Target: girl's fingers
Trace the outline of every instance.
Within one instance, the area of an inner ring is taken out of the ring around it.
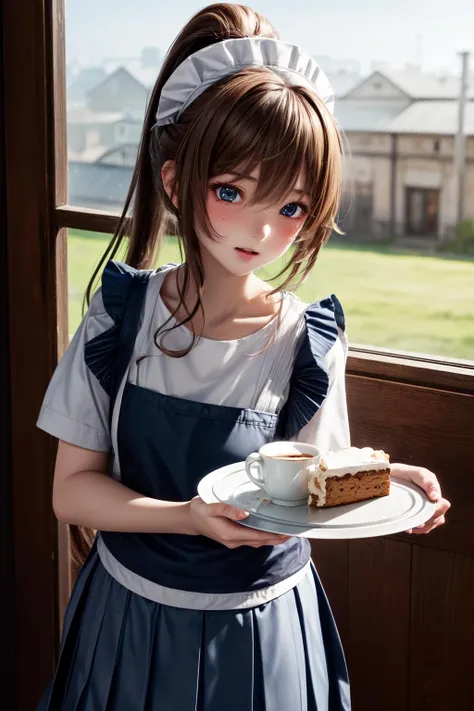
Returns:
[[[441,487],[435,474],[426,468],[397,463],[392,464],[392,472],[394,476],[411,481],[424,490],[432,501],[436,502],[442,499]]]
[[[251,535],[244,537],[238,539],[241,544],[248,545],[277,545],[289,540],[290,536],[282,536],[276,534],[272,535],[261,531],[261,535],[255,536],[255,532]]]
[[[221,518],[219,522],[219,534],[226,545],[230,544],[245,545],[278,545],[288,540],[290,536],[275,534],[241,526],[225,518]]]
[[[450,502],[445,499],[441,499],[439,502],[433,515],[428,521],[423,524],[419,526],[415,527],[414,532],[420,532],[425,533],[445,523],[445,514],[451,506]]]
[[[440,515],[436,515],[429,520],[425,523],[415,527],[415,528],[407,530],[403,533],[410,534],[424,534],[428,533],[438,527],[445,524],[446,520],[444,514]]]
[[[238,521],[243,521],[250,514],[246,511],[221,502],[209,504],[204,503],[200,497],[195,497],[191,502],[191,508],[198,521],[197,530],[203,535],[210,537],[228,547],[233,548],[244,545],[256,547],[279,545],[289,540],[290,536],[261,531],[244,526],[239,525]]]
[[[443,498],[441,498],[437,503],[434,513],[430,520],[424,525],[426,525],[441,517],[447,512],[451,505],[450,502]]]
[[[285,539],[260,539],[252,541],[253,540],[247,540],[242,542],[241,545],[247,545],[253,547],[272,546],[279,545],[285,542],[289,537]]]
[[[235,539],[224,544],[230,547],[234,547],[247,546],[257,548],[267,546],[275,546],[280,545],[285,542],[285,540],[279,539],[261,539],[255,540],[251,539],[237,540]]]
[[[445,523],[445,519],[444,515],[437,517],[434,521],[429,521],[426,523],[416,527],[412,531],[412,533],[417,534],[423,534],[428,533],[438,527]]]
[[[208,515],[215,517],[223,517],[229,519],[233,521],[237,521],[242,520],[248,517],[248,512],[244,510],[234,507],[228,504],[222,503],[215,503],[211,504],[206,504],[207,508]]]

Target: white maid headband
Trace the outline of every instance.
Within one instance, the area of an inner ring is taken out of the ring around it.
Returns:
[[[248,67],[267,67],[283,77],[289,83],[310,88],[318,94],[332,114],[334,107],[334,94],[328,79],[314,58],[295,45],[272,39],[251,37],[225,40],[206,47],[187,57],[171,75],[163,87],[158,107],[155,126],[161,126],[177,122],[184,111],[196,98],[212,85],[225,77]]]

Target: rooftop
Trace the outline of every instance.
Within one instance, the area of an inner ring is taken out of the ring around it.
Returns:
[[[379,73],[384,75],[406,93],[410,98],[424,100],[430,99],[434,100],[439,99],[457,99],[460,93],[461,83],[460,77],[449,75],[440,75],[424,73],[417,69],[399,70],[388,69]],[[468,87],[468,96],[474,99],[474,76],[471,76]]]
[[[457,134],[458,110],[458,101],[417,101],[391,120],[386,126],[384,130],[393,133],[415,133],[449,135]],[[474,135],[474,102],[467,102],[465,114],[465,135]]]
[[[341,128],[345,131],[369,131],[386,130],[387,125],[406,108],[408,102],[397,100],[384,102],[370,99],[343,99],[335,102],[335,116]]]
[[[440,75],[423,72],[417,68],[411,68],[403,70],[384,68],[373,72],[360,80],[357,84],[348,90],[348,94],[362,86],[366,83],[373,87],[376,80],[387,80],[408,98],[414,100],[450,100],[457,99],[460,93],[461,83],[460,77],[452,75]],[[474,75],[471,75],[468,81],[467,97],[474,100]],[[377,92],[373,91],[372,95],[376,98]]]

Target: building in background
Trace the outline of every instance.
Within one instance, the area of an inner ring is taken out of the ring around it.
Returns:
[[[139,58],[112,57],[104,59],[102,67],[82,69],[73,66],[68,68],[67,79],[67,124],[69,203],[118,213],[122,209],[131,179],[132,169],[135,162],[147,103],[160,69],[162,60],[160,51],[154,47],[145,47]]]
[[[460,82],[458,77],[423,74],[416,66],[398,71],[379,65],[368,76],[361,76],[360,63],[317,57],[318,61],[329,76],[336,95],[336,118],[347,137],[351,150],[345,164],[345,187],[340,219],[348,239],[381,240],[395,238],[422,239],[431,244],[448,240],[453,236],[456,225],[454,154]],[[138,147],[146,104],[159,72],[161,57],[155,48],[146,48],[138,60],[117,58],[106,60],[107,74],[96,68],[76,73],[68,88],[68,127],[69,197],[71,204],[120,211],[126,196]],[[464,219],[474,219],[474,201],[467,198],[474,193],[474,81],[468,89],[465,130],[467,135],[464,192]]]
[[[456,227],[454,152],[460,85],[459,78],[428,75],[413,68],[405,71],[375,71],[361,81],[336,103],[336,118],[349,139],[351,154],[347,161],[346,175],[347,181],[343,211],[343,227],[349,236],[368,239],[406,238],[425,238],[432,242],[442,242],[451,239]],[[466,163],[464,187],[464,219],[474,219],[474,201],[467,199],[474,192],[474,82],[470,83],[465,119],[466,147]]]

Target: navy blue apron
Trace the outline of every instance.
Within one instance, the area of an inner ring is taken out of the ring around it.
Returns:
[[[159,604],[127,590],[106,572],[94,546],[76,582],[65,618],[60,659],[56,675],[39,710],[135,711],[347,711],[350,707],[347,673],[341,644],[324,591],[314,570],[291,591],[261,606],[244,610],[208,611],[182,609]],[[200,478],[218,467],[244,460],[248,454],[277,437],[290,437],[291,428],[301,428],[301,417],[309,418],[325,397],[328,388],[322,372],[317,379],[299,377],[280,416],[247,409],[212,405],[169,396],[126,382],[121,400],[117,436],[122,483],[146,496],[171,501],[187,501],[196,495]],[[102,541],[118,562],[137,575],[165,587],[200,593],[233,593],[262,589],[285,579],[302,569],[311,555],[308,540],[296,538],[276,547],[230,549],[203,536],[101,532]],[[85,361],[114,401],[131,358],[148,275],[111,262],[103,277],[103,303],[114,320],[114,327],[86,345]],[[334,341],[336,305],[328,316],[323,307],[306,318],[318,318],[317,334],[307,338],[298,356],[300,372],[314,367],[316,349],[319,361]],[[301,414],[302,402],[308,412]]]

